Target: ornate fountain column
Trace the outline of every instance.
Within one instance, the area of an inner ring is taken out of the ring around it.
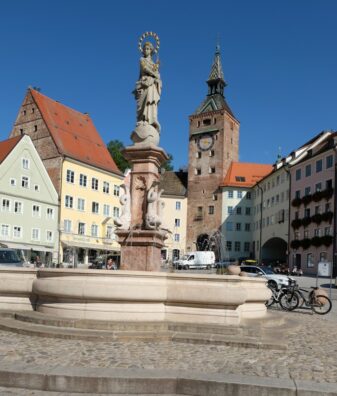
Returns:
[[[131,135],[133,145],[126,147],[122,154],[132,165],[130,188],[124,186],[125,193],[121,197],[122,210],[121,216],[114,221],[118,228],[116,232],[121,248],[121,269],[128,270],[159,271],[161,259],[161,252],[167,232],[161,228],[162,218],[162,212],[164,204],[160,197],[163,191],[158,189],[159,181],[159,168],[168,158],[166,152],[159,146],[160,130],[160,125],[157,117],[162,85],[159,72],[159,62],[158,58],[159,42],[158,36],[152,32],[145,32],[139,40],[139,49],[143,55],[140,59],[140,75],[133,93],[137,103],[137,120],[135,129]],[[147,36],[155,41],[155,46],[149,41],[143,42]],[[155,63],[153,57],[156,53],[157,58]]]

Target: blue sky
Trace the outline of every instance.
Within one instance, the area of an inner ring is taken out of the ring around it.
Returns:
[[[282,154],[286,154],[325,128],[337,130],[337,28],[337,0],[279,0],[194,1],[156,0],[119,2],[99,0],[17,1],[1,1],[0,28],[1,85],[0,94],[0,140],[7,139],[28,86],[38,86],[44,94],[82,112],[89,112],[104,141],[119,139],[127,146],[131,143],[130,134],[135,124],[135,102],[131,93],[138,76],[139,53],[137,47],[138,38],[145,31],[155,31],[161,38],[160,58],[163,92],[159,110],[159,120],[162,126],[161,146],[174,157],[175,169],[187,164],[188,134],[188,117],[199,105],[207,93],[206,81],[212,63],[217,37],[220,37],[223,68],[228,85],[225,91],[226,99],[241,124],[240,147],[240,161],[270,163],[275,161],[280,146]]]

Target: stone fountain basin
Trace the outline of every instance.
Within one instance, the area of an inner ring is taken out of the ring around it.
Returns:
[[[242,277],[233,275],[219,275],[130,271],[87,270],[67,269],[0,269],[0,310],[29,311],[36,310],[42,313],[63,318],[118,321],[168,321],[186,323],[198,323],[239,325],[246,318],[263,318],[266,314],[265,301],[271,296],[264,279]]]
[[[119,321],[169,321],[189,323],[238,324],[245,318],[260,318],[266,315],[265,301],[270,297],[270,292],[266,285],[266,281],[262,279],[255,279],[237,276],[225,276],[214,275],[129,271],[85,270],[43,269],[37,271],[37,277],[32,284],[32,293],[37,297],[36,310],[45,314],[67,318]]]

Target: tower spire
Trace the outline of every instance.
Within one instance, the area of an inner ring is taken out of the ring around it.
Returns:
[[[194,114],[198,114],[205,113],[211,111],[215,111],[225,109],[231,116],[235,117],[234,116],[224,97],[224,89],[227,85],[225,81],[221,62],[220,47],[219,42],[217,42],[214,59],[211,68],[209,76],[207,82],[208,88],[208,92],[206,97]]]
[[[208,91],[208,95],[220,94],[223,96],[224,87],[227,85],[225,81],[221,62],[220,50],[220,46],[217,42],[214,59],[209,76],[207,82],[209,88]]]

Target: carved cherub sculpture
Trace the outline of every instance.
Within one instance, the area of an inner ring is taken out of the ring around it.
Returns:
[[[124,191],[124,194],[121,195],[119,200],[121,205],[121,214],[119,217],[115,217],[114,220],[114,224],[119,228],[128,230],[130,228],[131,218],[131,211],[130,192],[129,187],[122,183],[121,187]]]
[[[147,229],[159,229],[162,222],[162,210],[165,203],[160,199],[162,194],[164,190],[158,191],[158,183],[154,183],[149,190],[147,196],[147,211],[145,221],[145,225]]]

